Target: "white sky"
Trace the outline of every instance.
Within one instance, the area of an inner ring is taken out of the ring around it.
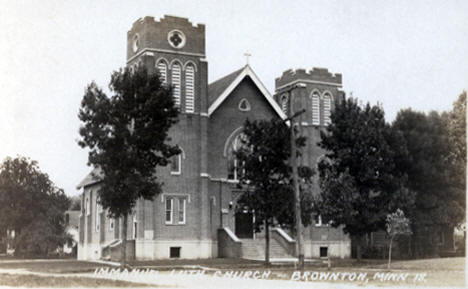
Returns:
[[[243,66],[246,62],[243,54],[247,51],[251,53],[250,64],[270,91],[274,92],[274,78],[289,68],[327,67],[332,73],[343,73],[343,89],[364,101],[382,102],[388,121],[393,120],[398,110],[409,107],[421,111],[449,110],[458,96],[468,85],[468,1],[244,1],[46,1],[0,1],[0,161],[7,156],[23,155],[38,161],[42,171],[48,173],[51,179],[69,195],[77,194],[76,185],[89,171],[87,165],[87,151],[77,145],[79,122],[77,114],[85,86],[94,79],[101,87],[107,87],[111,72],[125,65],[126,49],[126,34],[135,20],[146,15],[162,18],[165,14],[186,17],[193,23],[206,23],[206,44],[209,67],[209,80],[213,81]]]

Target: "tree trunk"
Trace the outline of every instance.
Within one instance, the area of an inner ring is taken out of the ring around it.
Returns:
[[[121,243],[121,268],[125,268],[126,264],[126,256],[127,238],[127,230],[128,216],[126,213],[123,217],[122,235],[121,238],[122,242]]]
[[[269,266],[270,264],[270,239],[269,228],[269,224],[268,220],[265,220],[265,257],[265,266]]]
[[[392,250],[393,235],[390,240],[389,248],[389,252],[388,263],[387,269],[390,269],[391,260]]]
[[[357,236],[357,240],[356,249],[357,258],[358,262],[361,262],[362,258],[361,246],[362,238],[361,236]]]
[[[412,235],[410,235],[409,238],[408,253],[408,257],[412,259],[413,259],[412,246]]]

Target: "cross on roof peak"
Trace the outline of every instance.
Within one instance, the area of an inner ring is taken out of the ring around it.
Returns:
[[[247,52],[245,54],[244,52],[244,56],[246,57],[246,65],[249,65],[249,57],[253,55]]]

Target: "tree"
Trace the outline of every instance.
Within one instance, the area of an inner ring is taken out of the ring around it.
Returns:
[[[461,159],[461,155],[456,153],[454,142],[450,141],[450,134],[449,115],[445,113],[441,115],[435,112],[427,114],[406,109],[399,112],[392,125],[394,130],[399,132],[403,136],[408,152],[408,157],[398,164],[397,169],[408,176],[407,187],[416,194],[414,209],[406,212],[412,221],[412,228],[416,242],[413,242],[413,252],[417,255],[430,253],[432,252],[422,252],[426,249],[431,250],[435,247],[427,242],[433,238],[428,238],[427,234],[438,232],[436,227],[457,225],[463,219],[465,203],[465,189],[460,184],[464,184],[459,174],[462,167],[466,163],[464,158],[460,162],[457,158]]]
[[[289,129],[283,121],[274,119],[270,121],[263,120],[254,121],[245,120],[243,133],[241,138],[242,146],[235,152],[239,165],[240,184],[245,191],[238,200],[238,209],[248,208],[254,212],[256,221],[254,225],[257,232],[264,228],[265,232],[265,263],[269,264],[270,260],[269,251],[270,243],[269,228],[276,224],[294,229],[294,217],[292,213],[294,209],[294,196],[291,178],[291,168],[289,164],[290,152]],[[305,189],[302,195],[304,210],[303,216],[304,223],[308,224],[307,213],[310,219],[310,209],[304,207],[312,203],[307,201]],[[302,179],[306,184],[312,177],[312,171],[305,166],[300,169]],[[298,147],[304,146],[304,138],[300,137],[296,139]]]
[[[367,105],[363,107],[359,106],[355,99],[350,98],[337,104],[331,116],[332,122],[321,134],[321,140],[319,145],[327,151],[326,158],[319,163],[320,185],[322,192],[316,200],[316,205],[323,218],[331,220],[332,227],[343,226],[343,230],[357,240],[357,257],[361,258],[360,242],[363,235],[379,230],[385,230],[385,219],[387,214],[399,207],[405,208],[411,204],[411,195],[405,188],[405,176],[395,170],[397,160],[404,158],[405,153],[404,148],[399,144],[401,140],[399,134],[395,133],[385,121],[383,111],[380,107]]]
[[[15,255],[40,255],[44,256],[63,246],[71,237],[65,231],[65,220],[64,213],[67,209],[70,203],[68,197],[64,194],[63,190],[56,187],[45,173],[41,172],[36,162],[23,157],[18,157],[14,159],[10,158],[5,159],[0,168],[0,202],[2,205],[2,210],[0,210],[0,227],[11,232],[14,231],[14,239]]]
[[[82,125],[79,132],[81,137],[79,146],[89,148],[88,164],[102,168],[103,175],[98,193],[100,203],[104,209],[108,210],[110,218],[123,218],[123,225],[121,249],[122,266],[126,265],[126,241],[128,216],[139,198],[150,200],[156,195],[160,193],[162,185],[157,178],[156,171],[157,166],[166,166],[171,156],[178,154],[180,150],[177,146],[168,144],[170,140],[168,133],[171,126],[177,122],[178,110],[175,106],[172,96],[171,88],[164,86],[160,80],[158,74],[149,74],[144,66],[140,66],[137,70],[133,71],[127,68],[113,73],[109,86],[112,95],[108,97],[93,81],[87,88],[81,104],[79,115]]]
[[[386,220],[386,228],[387,233],[390,238],[389,251],[389,257],[388,264],[387,268],[390,269],[392,251],[393,239],[399,235],[407,235],[411,234],[410,222],[405,216],[404,212],[398,208],[394,213],[388,214]]]
[[[451,149],[449,155],[449,161],[450,163],[448,176],[454,178],[449,181],[454,184],[455,190],[457,190],[457,199],[461,208],[466,208],[466,197],[465,199],[466,191],[466,149],[467,145],[466,140],[466,109],[467,99],[466,101],[467,94],[464,90],[457,100],[453,105],[453,109],[448,114],[448,119],[446,120],[449,142]],[[467,217],[463,212],[463,216]]]
[[[466,209],[466,158],[467,160],[466,149],[467,145],[466,140],[466,118],[467,92],[464,90],[457,100],[453,105],[453,109],[449,114],[448,122],[447,122],[449,137],[449,141],[453,150],[451,151],[450,160],[451,165],[450,167],[451,173],[448,175],[453,177],[453,182],[456,188],[460,207]],[[461,224],[458,224],[459,229],[462,229],[464,233],[464,237],[466,240],[466,228],[466,214],[464,214],[464,219]],[[465,227],[461,225],[465,223]]]

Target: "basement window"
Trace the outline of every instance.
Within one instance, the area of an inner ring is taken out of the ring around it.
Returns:
[[[320,256],[321,258],[325,258],[328,257],[328,247],[320,247]]]
[[[170,247],[170,258],[180,258],[180,253],[181,247]]]

